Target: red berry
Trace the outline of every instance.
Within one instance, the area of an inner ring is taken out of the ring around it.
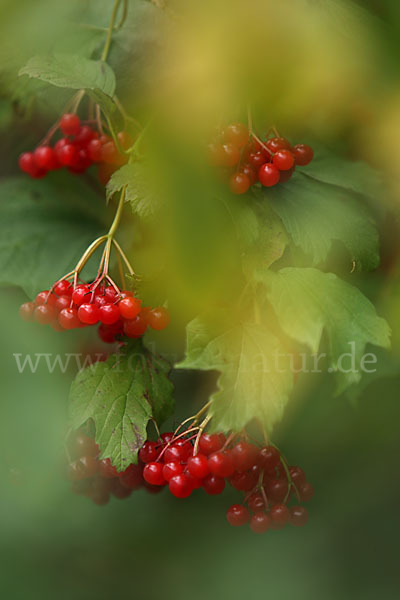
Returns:
[[[31,172],[36,170],[37,168],[34,158],[33,153],[31,152],[25,152],[20,155],[18,160],[19,168],[24,172],[28,174],[31,174]]]
[[[278,168],[274,165],[270,163],[266,163],[261,166],[258,172],[258,176],[259,180],[262,185],[267,187],[271,187],[275,185],[279,182],[280,176],[280,172]]]
[[[34,160],[38,168],[48,171],[57,169],[61,166],[58,161],[55,153],[54,149],[49,146],[40,146],[34,150]]]
[[[87,125],[82,125],[79,129],[75,136],[74,143],[80,146],[87,146],[90,142],[98,136],[97,132]]]
[[[139,465],[131,464],[124,472],[120,473],[119,478],[122,485],[128,488],[133,490],[137,489],[141,487],[143,483],[143,478],[142,469]]]
[[[250,179],[246,174],[242,172],[238,172],[233,174],[230,178],[229,183],[230,189],[233,193],[237,195],[241,195],[247,192],[250,187],[251,183]]]
[[[207,494],[212,495],[217,495],[223,492],[225,485],[225,479],[212,474],[210,474],[204,479],[202,484],[203,488]]]
[[[250,527],[254,533],[263,533],[268,530],[271,524],[270,517],[266,513],[258,512],[251,517],[250,523]]]
[[[257,472],[253,474],[250,470],[249,472],[237,472],[233,474],[229,481],[232,486],[236,489],[242,491],[250,491],[256,486],[258,479],[259,475]]]
[[[104,292],[104,297],[107,301],[108,302],[112,303],[116,301],[118,298],[119,297],[117,291],[111,286],[110,286],[106,288]]]
[[[22,304],[19,310],[19,315],[23,320],[28,321],[32,321],[34,317],[34,311],[36,307],[35,303],[31,302],[27,302],[23,304]]]
[[[99,320],[99,308],[93,304],[85,303],[80,306],[78,310],[78,316],[81,322],[91,325],[96,324]]]
[[[56,310],[59,312],[64,309],[69,308],[71,303],[71,297],[66,295],[61,295],[57,300],[55,306]]]
[[[163,458],[164,462],[177,462],[184,461],[187,457],[187,452],[185,447],[176,444],[172,444],[166,448],[163,454]]]
[[[307,502],[311,500],[314,495],[314,489],[311,483],[305,482],[298,487],[298,491],[300,496],[300,500],[303,502]]]
[[[74,436],[70,445],[70,450],[72,454],[78,458],[85,456],[89,456],[93,457],[97,456],[99,452],[99,448],[94,439],[78,431]]]
[[[303,526],[307,523],[308,519],[308,514],[307,509],[301,506],[292,506],[290,509],[290,523],[295,526]]]
[[[265,502],[263,496],[259,493],[253,493],[248,499],[248,505],[250,509],[251,510],[255,513],[259,512],[263,512],[265,509]]]
[[[197,454],[196,456],[192,456],[188,461],[187,466],[189,473],[194,477],[198,479],[203,479],[210,473],[210,469],[208,464],[208,460],[206,456],[202,454]]]
[[[229,523],[233,526],[242,526],[246,524],[249,520],[250,516],[249,512],[245,506],[238,504],[233,504],[228,510],[226,515]]]
[[[41,305],[45,305],[55,306],[57,299],[57,298],[54,294],[50,294],[49,290],[45,290],[37,294],[35,301],[37,306]]]
[[[62,280],[56,284],[53,291],[57,296],[67,295],[71,296],[73,289],[71,283],[66,280]]]
[[[161,435],[161,439],[164,444],[166,444],[170,442],[174,437],[174,436],[173,432],[166,432],[162,434]]]
[[[61,310],[58,316],[58,322],[62,328],[68,330],[73,329],[79,327],[81,323],[79,319],[77,309],[73,308],[65,308]]]
[[[268,471],[273,469],[280,464],[280,452],[273,446],[264,446],[259,452],[259,456],[258,461],[261,466]]]
[[[313,158],[313,151],[311,147],[303,144],[299,144],[294,146],[292,150],[295,160],[296,164],[300,166],[305,166],[311,162]]]
[[[128,297],[120,300],[118,304],[119,311],[121,315],[124,319],[130,320],[134,319],[139,315],[141,308],[141,300],[132,297]]]
[[[156,461],[159,455],[160,451],[156,442],[151,441],[147,440],[139,451],[139,459],[144,463],[148,463]]]
[[[69,167],[73,165],[77,161],[78,155],[78,150],[73,144],[67,144],[56,150],[56,156],[61,165],[67,166]]]
[[[192,483],[190,479],[184,474],[179,474],[172,477],[169,481],[169,490],[175,497],[180,498],[186,498],[192,493],[193,489]]]
[[[247,163],[244,163],[241,168],[241,172],[247,176],[250,182],[250,185],[256,183],[257,179],[257,174],[255,170],[251,164]],[[262,164],[266,161],[262,161],[264,162],[260,164]]]
[[[72,295],[72,299],[74,303],[78,306],[88,301],[90,291],[89,286],[85,285],[79,285],[73,290]]]
[[[146,322],[152,329],[156,330],[160,330],[164,329],[168,326],[170,322],[170,318],[169,313],[167,309],[163,307],[156,307],[149,311],[146,316]]]
[[[228,167],[232,167],[239,163],[240,157],[240,151],[238,147],[231,143],[227,143],[222,145],[222,150],[223,150],[221,158],[222,159],[221,166]]]
[[[113,478],[118,476],[118,472],[116,468],[112,463],[110,458],[106,458],[99,461],[99,471],[101,476],[108,479]]]
[[[101,152],[101,161],[108,164],[113,165],[119,166],[127,162],[127,158],[119,153],[114,141],[109,141],[102,145]]]
[[[99,308],[99,317],[101,322],[105,324],[110,325],[115,323],[119,320],[120,316],[120,312],[116,304],[109,304],[107,303]]]
[[[290,476],[292,481],[296,486],[297,487],[306,482],[306,476],[304,472],[300,467],[296,466],[292,466],[289,468]]]
[[[69,464],[68,469],[68,478],[73,481],[81,480],[92,477],[97,473],[98,469],[98,461],[94,457],[88,456],[84,456]]]
[[[258,448],[255,446],[246,442],[240,442],[235,445],[231,452],[232,457],[234,465],[236,471],[242,472],[247,471],[254,465],[256,460],[258,457]]]
[[[92,139],[89,143],[87,147],[88,155],[91,161],[96,162],[100,162],[101,158],[101,151],[102,145],[100,140],[98,139]]]
[[[135,338],[142,336],[145,332],[147,328],[147,323],[142,319],[139,314],[135,319],[131,320],[125,321],[124,326],[124,332],[128,337]]]
[[[230,453],[219,452],[215,452],[209,456],[208,461],[208,465],[211,473],[219,477],[229,477],[233,474],[234,470],[234,466],[232,458]]]
[[[223,447],[223,443],[221,439],[218,434],[201,434],[199,441],[199,448],[201,452],[207,456],[219,450]]]
[[[294,157],[292,153],[288,150],[279,150],[274,154],[273,159],[273,163],[279,170],[284,171],[290,170],[294,164]]]
[[[165,485],[165,480],[163,476],[163,464],[158,462],[151,462],[146,464],[143,471],[143,477],[149,484],[154,485]]]
[[[128,487],[123,485],[120,480],[119,477],[110,480],[110,484],[109,488],[112,495],[118,499],[124,499],[130,496],[132,492],[132,489]]]
[[[290,179],[295,171],[295,165],[290,169],[285,171],[281,171],[280,174],[280,178],[279,183],[285,183],[290,180]]]
[[[278,152],[280,150],[290,150],[291,148],[290,142],[285,138],[278,137],[274,137],[274,138],[269,139],[266,141],[266,145],[268,149],[272,151],[274,153]]]
[[[59,126],[61,130],[64,135],[75,135],[79,132],[80,126],[80,121],[79,117],[75,114],[70,113],[66,113],[61,117]]]
[[[269,155],[262,151],[259,151],[251,153],[250,154],[248,158],[248,161],[252,167],[253,167],[257,170],[263,165],[268,162]]]
[[[44,304],[36,307],[34,311],[34,317],[37,322],[43,325],[49,324],[55,320],[57,313],[55,307],[48,304]]]
[[[182,464],[179,462],[166,462],[163,467],[162,473],[164,478],[166,481],[170,481],[171,478],[182,473],[184,468]]]
[[[269,514],[270,517],[273,522],[280,525],[285,525],[289,520],[290,516],[290,512],[285,504],[276,504],[271,507]]]
[[[269,500],[277,503],[281,503],[285,500],[288,493],[289,487],[288,482],[282,478],[278,480],[273,480],[268,482],[265,487],[266,489],[267,496]]]
[[[225,129],[223,134],[226,141],[231,143],[235,145],[236,147],[241,148],[246,145],[249,139],[249,131],[246,125],[239,123],[232,123]]]

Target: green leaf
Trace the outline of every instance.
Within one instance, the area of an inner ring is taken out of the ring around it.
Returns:
[[[212,417],[211,427],[216,431],[239,431],[254,419],[258,419],[267,432],[281,419],[293,385],[293,377],[290,367],[289,358],[279,340],[269,330],[265,324],[245,323],[238,323],[233,318],[234,326],[229,326],[229,322],[225,311],[215,311],[212,317],[198,317],[187,325],[187,343],[185,359],[175,368],[210,370],[217,370],[221,372],[218,382],[218,391],[211,396],[212,403],[208,414]]]
[[[76,89],[99,90],[104,94],[111,97],[114,95],[116,82],[114,73],[110,66],[102,61],[88,59],[78,55],[59,54],[32,57],[27,64],[27,65],[20,70],[19,75],[28,75],[29,77],[38,79],[58,87]]]
[[[297,341],[308,346],[313,353],[318,353],[323,332],[327,331],[329,342],[329,367],[338,374],[338,394],[348,386],[359,381],[362,374],[361,361],[368,343],[385,348],[390,347],[390,328],[385,320],[377,316],[374,306],[359,290],[330,273],[324,273],[314,268],[284,268],[276,274],[271,272],[263,273],[264,280],[268,287],[267,295],[278,317],[280,325],[286,334]],[[344,354],[354,353],[354,365],[351,358],[345,359]]]
[[[105,230],[105,223],[101,220],[103,215],[102,201],[82,179],[77,177],[72,178],[69,174],[59,173],[55,176],[48,176],[42,180],[33,180],[25,176],[1,180],[0,185],[1,202],[0,207],[0,285],[19,285],[24,289],[28,296],[32,297],[39,291],[44,289],[73,268],[88,245]],[[90,277],[96,275],[96,264],[89,265],[86,274]]]
[[[108,200],[114,193],[121,191],[124,186],[126,186],[126,201],[130,203],[133,211],[143,218],[148,218],[154,215],[160,206],[160,200],[152,188],[151,182],[152,180],[147,170],[147,164],[138,161],[131,164],[124,165],[112,175],[107,185],[107,196]]]
[[[330,185],[306,176],[302,173],[295,173],[290,181],[273,189],[263,190],[257,193],[262,197],[264,203],[267,198],[274,211],[278,214],[296,246],[300,247],[305,253],[311,257],[313,265],[319,265],[325,261],[331,248],[333,240],[340,240],[346,247],[357,271],[375,269],[379,263],[379,239],[377,230],[367,210],[359,200],[350,192],[344,188]]]
[[[147,437],[146,430],[148,422],[153,417],[159,424],[173,411],[173,387],[168,377],[170,366],[164,359],[151,353],[143,347],[141,341],[130,345],[123,353],[111,355],[106,362],[99,362],[80,372],[72,384],[70,396],[70,417],[73,428],[78,428],[89,419],[93,419],[96,429],[96,441],[100,447],[102,458],[109,458],[119,471],[125,470],[130,463],[137,462],[137,454]]]

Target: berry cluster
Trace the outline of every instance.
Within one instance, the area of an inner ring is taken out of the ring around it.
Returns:
[[[116,169],[127,162],[127,156],[120,152],[112,138],[104,134],[100,135],[97,131],[86,124],[82,124],[77,114],[65,113],[59,121],[59,128],[63,136],[52,146],[46,142],[40,145],[32,152],[25,152],[19,156],[19,168],[33,178],[42,178],[50,171],[66,167],[71,172],[77,174],[84,173],[94,162],[99,165],[99,179],[104,185]],[[122,131],[117,134],[119,145],[125,151],[132,146],[133,140],[127,132]]]
[[[267,135],[265,141],[259,138],[242,123],[232,123],[224,129],[208,147],[209,159],[212,165],[229,170],[229,185],[232,192],[239,195],[247,192],[251,186],[259,182],[264,186],[271,187],[279,183],[287,182],[295,171],[296,166],[304,166],[310,163],[313,157],[313,151],[311,147],[303,144],[291,145],[287,139],[278,135],[271,137]]]
[[[68,280],[64,279],[56,283],[51,290],[46,290],[38,293],[34,302],[24,303],[20,308],[20,317],[27,321],[34,320],[43,325],[50,324],[56,331],[70,330],[100,323],[98,333],[101,340],[107,343],[112,343],[116,341],[117,336],[125,335],[130,338],[137,338],[142,336],[149,326],[156,330],[161,330],[168,326],[170,320],[168,312],[164,307],[142,307],[141,302],[131,291],[121,290],[115,286],[96,283],[92,284],[78,284],[74,287]]]
[[[292,495],[303,503],[313,497],[313,486],[306,481],[305,473],[300,467],[288,465],[278,450],[273,446],[258,447],[245,441],[240,441],[233,444],[222,434],[202,434],[198,440],[198,451],[193,445],[193,437],[170,437],[168,443],[147,441],[139,452],[139,458],[145,465],[143,472],[144,479],[148,484],[156,486],[168,486],[171,493],[178,498],[187,498],[194,490],[202,487],[208,495],[218,495],[224,490],[226,480],[236,489],[246,493],[245,502],[248,508],[243,504],[236,504],[230,507],[227,513],[228,522],[235,527],[250,522],[251,529],[258,534],[269,529],[281,529],[287,522],[297,526],[305,525],[308,517],[306,509],[301,506],[287,506]]]

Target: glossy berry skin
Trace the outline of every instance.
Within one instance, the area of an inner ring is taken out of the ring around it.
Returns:
[[[152,441],[147,440],[139,451],[139,459],[144,463],[155,462],[159,455],[160,451],[157,446],[157,443]]]
[[[91,161],[96,162],[100,162],[101,160],[101,151],[102,145],[100,140],[98,139],[92,139],[89,143],[87,147],[87,149],[88,155]]]
[[[22,304],[19,310],[19,316],[25,321],[32,321],[34,317],[35,303],[31,302],[27,302],[23,304]]]
[[[275,504],[270,509],[269,515],[272,521],[273,522],[280,525],[285,525],[289,520],[290,516],[290,512],[288,508],[285,504]]]
[[[232,450],[231,453],[235,470],[241,472],[249,470],[255,462],[258,456],[258,449],[253,445],[243,441],[236,444]]]
[[[93,304],[85,303],[80,306],[78,310],[78,316],[81,322],[89,325],[93,325],[99,321],[99,310],[97,306]]]
[[[35,308],[34,314],[34,318],[37,323],[44,325],[49,324],[55,320],[57,314],[55,307],[47,304],[43,304],[45,305],[40,305]]]
[[[248,160],[249,164],[253,167],[258,171],[261,166],[266,163],[269,162],[268,157],[263,151],[257,151],[259,152],[250,153]]]
[[[35,300],[36,305],[42,305],[46,304],[51,306],[55,306],[57,299],[55,295],[54,294],[50,294],[48,290],[44,290],[46,291],[39,292],[36,297]]]
[[[238,504],[233,504],[228,510],[226,516],[229,524],[236,527],[245,525],[250,519],[250,514],[248,510],[245,506]]]
[[[65,308],[61,310],[58,316],[58,322],[63,329],[70,330],[76,328],[80,326],[81,322],[78,316],[78,313],[76,309],[72,307],[73,308]]]
[[[236,195],[241,195],[245,193],[249,190],[251,183],[250,179],[244,172],[239,172],[232,175],[229,180],[229,186],[232,193]]]
[[[78,134],[80,127],[80,120],[78,116],[74,114],[70,113],[66,113],[61,117],[59,126],[61,130],[64,135],[70,135],[70,136]]]
[[[290,180],[290,179],[295,171],[295,164],[291,169],[283,171],[280,171],[280,178],[279,183],[285,183]]]
[[[145,332],[147,328],[147,323],[143,320],[139,314],[135,319],[125,321],[124,326],[124,332],[128,337],[135,338],[142,336]]]
[[[306,166],[312,161],[313,157],[313,151],[311,147],[307,145],[303,144],[299,144],[294,146],[292,150],[295,160],[296,164],[300,166]]]
[[[273,159],[273,164],[281,171],[285,171],[289,170],[293,167],[295,160],[293,154],[288,150],[279,150],[274,154]]]
[[[152,329],[156,330],[160,330],[164,329],[168,326],[170,322],[170,318],[169,313],[167,309],[163,307],[156,307],[148,312],[146,316],[146,322]]]
[[[260,465],[261,466],[268,471],[280,465],[280,452],[273,446],[264,446],[259,452],[259,456],[258,460]]]
[[[178,498],[184,498],[189,497],[193,490],[193,487],[190,479],[184,474],[179,474],[172,477],[169,481],[169,489],[172,494],[173,495]]]
[[[182,473],[184,469],[183,465],[179,462],[166,462],[163,467],[162,472],[163,476],[166,481],[170,481],[171,478]]]
[[[307,509],[301,506],[292,506],[290,509],[290,515],[289,522],[293,525],[299,527],[303,526],[307,523],[308,519],[308,514]]]
[[[215,452],[208,457],[208,465],[211,473],[216,476],[224,478],[229,477],[233,474],[234,470],[234,464],[230,453],[219,452]]]
[[[138,298],[128,297],[123,299],[118,303],[118,307],[121,315],[124,319],[131,320],[138,316],[140,312],[141,308],[141,302]]]
[[[131,464],[124,472],[120,474],[119,478],[122,485],[132,490],[138,489],[142,486],[143,482],[142,468],[138,465]]]
[[[239,163],[240,157],[240,151],[238,147],[231,143],[227,143],[222,146],[221,166],[228,167],[232,167]]]
[[[111,462],[110,458],[106,458],[99,461],[99,471],[101,476],[107,479],[112,479],[110,478],[118,477],[118,472],[116,468]]]
[[[279,137],[273,137],[275,138],[268,139],[266,143],[267,148],[273,152],[274,153],[278,152],[280,150],[290,150],[291,148],[290,142],[285,138]]]
[[[199,448],[201,452],[207,456],[215,452],[216,452],[222,448],[223,444],[220,437],[216,434],[201,434],[199,441]]]
[[[46,169],[40,168],[36,163],[33,153],[29,152],[21,154],[18,161],[19,167],[22,171],[26,173],[31,177],[36,178],[40,178],[46,176]]]
[[[290,476],[294,484],[298,487],[306,482],[306,476],[304,472],[300,467],[296,466],[293,466],[289,467]]]
[[[120,312],[116,304],[109,304],[107,303],[99,308],[99,320],[104,324],[111,325],[115,323],[119,320],[120,316]]]
[[[255,513],[260,512],[264,512],[265,508],[265,502],[261,494],[259,493],[253,493],[248,499],[248,505],[251,511]]]
[[[283,503],[288,493],[289,487],[287,480],[280,479],[278,480],[273,480],[267,483],[265,487],[266,487],[266,491],[268,499],[274,502],[279,503]]]
[[[190,474],[194,477],[198,479],[203,479],[210,473],[210,469],[208,464],[208,460],[206,456],[202,454],[198,454],[190,458],[189,459],[187,465],[188,470]]]
[[[58,161],[55,154],[54,149],[49,146],[40,146],[34,150],[34,160],[38,168],[48,171],[57,169],[61,166]]]
[[[266,513],[258,512],[253,515],[250,520],[250,527],[254,533],[263,533],[268,530],[271,524],[271,519]]]
[[[72,285],[66,280],[62,280],[56,284],[53,291],[57,296],[67,295],[71,296],[73,289]]]
[[[258,481],[258,477],[259,477],[258,473],[254,473],[248,472],[235,472],[229,480],[230,484],[236,489],[242,491],[251,491],[256,485]]]
[[[78,306],[82,305],[82,304],[87,302],[90,298],[90,293],[89,286],[85,285],[79,285],[73,290],[72,295],[72,299],[74,303]]]
[[[90,141],[94,139],[98,136],[97,132],[87,125],[82,125],[79,129],[76,134],[73,142],[77,145],[86,147]]]
[[[209,474],[203,481],[202,486],[206,493],[210,495],[217,495],[223,492],[225,486],[225,482],[224,478],[219,477],[212,474]]]
[[[76,147],[71,144],[66,144],[56,151],[56,155],[57,159],[61,165],[70,167],[74,165],[78,157],[78,152]]]
[[[258,178],[261,184],[266,187],[271,187],[275,185],[279,182],[280,176],[280,172],[278,168],[274,165],[270,163],[266,163],[261,166],[258,172]]]
[[[300,496],[300,500],[303,502],[307,502],[311,500],[314,495],[314,489],[311,483],[306,482],[298,486],[298,491]]]
[[[236,147],[241,148],[246,145],[249,139],[249,132],[247,126],[241,123],[232,123],[225,129],[223,134],[226,141],[231,143],[235,145]]]
[[[250,184],[253,185],[257,180],[257,174],[255,169],[251,164],[247,163],[246,163],[242,165],[241,169],[241,173],[245,174],[249,179],[250,180]]]
[[[176,444],[172,444],[166,448],[162,456],[165,463],[170,462],[177,462],[184,461],[186,457],[186,452],[185,448]]]
[[[143,476],[146,482],[152,485],[156,485],[160,486],[166,484],[165,480],[163,476],[163,464],[158,462],[151,462],[146,464],[143,471]]]

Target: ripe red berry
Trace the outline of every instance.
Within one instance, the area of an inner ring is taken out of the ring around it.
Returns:
[[[180,498],[186,498],[192,493],[193,489],[192,483],[190,479],[184,474],[179,474],[172,477],[169,482],[169,490],[175,497]]]
[[[251,471],[247,472],[235,472],[229,480],[230,484],[236,489],[240,491],[250,491],[254,488],[257,483],[259,475],[258,473],[253,473]]]
[[[64,135],[75,135],[79,132],[80,126],[80,121],[79,117],[75,114],[70,113],[66,113],[61,117],[60,122],[60,129]]]
[[[113,478],[118,476],[118,472],[116,468],[112,463],[110,458],[106,458],[99,461],[99,472],[101,476],[108,479]]]
[[[88,301],[90,292],[89,286],[85,285],[79,285],[73,290],[72,295],[72,299],[74,303],[78,306]]]
[[[184,468],[182,464],[179,462],[173,461],[175,462],[166,462],[163,467],[162,472],[163,476],[166,481],[170,481],[171,478],[182,473]]]
[[[76,328],[80,326],[81,322],[80,322],[76,308],[72,307],[73,308],[65,308],[61,310],[58,316],[58,322],[62,328],[68,330]]]
[[[225,140],[235,145],[236,147],[241,148],[246,145],[249,139],[249,131],[246,125],[239,123],[232,123],[224,130],[223,135]]]
[[[90,142],[90,141],[94,139],[98,136],[97,132],[87,125],[84,125],[80,127],[75,136],[74,143],[80,146],[87,146]]]
[[[172,444],[166,448],[162,456],[165,463],[166,462],[177,462],[184,461],[187,457],[187,452],[185,447],[176,444]]]
[[[268,471],[273,469],[280,464],[280,453],[278,449],[273,446],[266,446],[261,448],[259,452],[259,456],[258,461],[261,466]]]
[[[143,471],[143,477],[149,484],[154,485],[165,485],[165,480],[163,476],[163,464],[158,462],[151,462],[146,464]]]
[[[122,485],[128,488],[133,490],[137,489],[141,487],[143,483],[143,478],[142,469],[139,465],[131,464],[124,472],[120,473],[119,478]]]
[[[119,166],[125,163],[127,159],[119,153],[114,141],[109,141],[102,145],[101,152],[101,161],[108,164],[112,165]]]
[[[78,150],[73,144],[67,144],[56,150],[56,155],[57,159],[61,165],[67,166],[69,167],[73,165],[77,161],[78,155]]]
[[[128,337],[135,338],[142,336],[145,332],[147,328],[147,324],[144,320],[139,314],[135,319],[125,321],[124,326],[124,332]]]
[[[278,152],[280,150],[290,150],[291,148],[290,142],[285,138],[278,137],[274,137],[274,138],[269,139],[266,141],[266,145],[268,149],[272,151],[274,153]]]
[[[290,523],[295,526],[303,526],[307,523],[308,519],[308,514],[307,509],[301,506],[292,506],[290,509]]]
[[[116,290],[111,286],[108,286],[104,291],[104,297],[107,301],[108,302],[112,303],[116,301],[119,297],[119,296]]]
[[[71,283],[66,280],[62,280],[56,284],[53,291],[57,296],[67,295],[71,296],[73,289]]]
[[[99,448],[94,439],[78,431],[73,437],[70,446],[70,450],[74,457],[79,458],[83,456],[89,456],[93,457],[97,456],[99,452]]]
[[[166,444],[170,442],[174,437],[174,436],[173,432],[166,432],[162,434],[161,435],[161,439],[164,444]]]
[[[289,487],[288,482],[282,478],[277,480],[273,480],[268,482],[265,486],[268,499],[276,503],[281,503],[285,500],[288,493]]]
[[[228,510],[226,516],[229,523],[233,526],[242,526],[246,524],[249,520],[250,516],[249,512],[245,506],[238,504],[233,504]]]
[[[28,152],[20,155],[18,162],[20,169],[31,177],[36,178],[40,178],[46,176],[46,169],[40,168],[36,163],[33,153]]]
[[[273,522],[280,525],[285,525],[289,520],[290,516],[290,512],[285,504],[276,504],[271,507],[269,514],[270,517]]]
[[[232,167],[239,163],[240,157],[240,151],[238,147],[231,143],[227,143],[222,146],[221,166],[228,167]]]
[[[197,454],[196,456],[192,456],[188,461],[187,466],[189,473],[194,477],[198,479],[204,479],[210,472],[209,466],[208,464],[208,460],[206,456],[202,454]]]
[[[210,474],[202,481],[202,486],[206,493],[210,495],[217,495],[223,492],[225,485],[225,479],[212,474]]]
[[[265,502],[263,496],[259,493],[253,493],[248,499],[248,505],[250,509],[251,510],[255,513],[258,512],[262,512],[266,509]]]
[[[296,486],[297,487],[306,482],[306,476],[304,472],[300,467],[296,466],[291,466],[289,469],[291,479]]]
[[[292,165],[294,166],[290,169],[285,171],[281,171],[280,174],[280,178],[279,183],[285,183],[290,180],[290,179],[295,171],[295,165]]]
[[[99,465],[97,460],[93,457],[89,456],[83,456],[69,464],[68,469],[68,478],[73,481],[81,480],[92,477],[97,473]]]
[[[58,161],[55,153],[54,149],[49,146],[40,146],[35,149],[34,154],[34,160],[38,168],[48,171],[57,169],[61,166]]]
[[[230,453],[225,452],[215,452],[208,457],[208,465],[211,473],[219,477],[223,477],[224,478],[229,477],[233,474],[234,470],[234,466],[232,458]]]
[[[313,158],[313,151],[311,147],[307,145],[302,144],[294,145],[292,152],[293,152],[296,164],[300,166],[305,166],[311,162]]]
[[[55,307],[48,304],[44,304],[36,307],[34,311],[34,317],[37,322],[43,325],[49,324],[55,320],[57,313]]]
[[[111,325],[115,323],[119,320],[120,316],[120,312],[117,305],[105,303],[104,305],[99,308],[99,315],[100,321],[104,324]]]
[[[311,500],[314,495],[314,489],[311,483],[305,482],[298,487],[298,491],[300,496],[300,500],[303,502],[307,502]]]
[[[266,163],[261,166],[258,172],[258,176],[259,180],[262,185],[267,187],[271,187],[275,185],[279,182],[280,176],[280,172],[278,168],[274,165],[270,163]]]
[[[258,447],[243,441],[236,444],[232,450],[231,453],[235,470],[241,472],[249,470],[253,465],[258,457]]]
[[[89,143],[87,147],[88,155],[91,161],[96,162],[100,162],[101,158],[101,151],[102,145],[100,140],[98,139],[92,139]]]
[[[118,304],[119,311],[121,315],[124,319],[130,320],[135,319],[140,312],[141,308],[141,301],[137,298],[132,297],[128,297],[120,300]]]
[[[85,303],[80,306],[78,310],[78,316],[81,322],[91,325],[96,324],[99,320],[99,308],[93,304]]]
[[[45,290],[43,291],[38,293],[35,300],[36,305],[45,305],[55,306],[57,299],[57,298],[54,294],[50,294],[49,290]]]
[[[241,195],[247,192],[250,187],[251,183],[249,176],[242,172],[239,172],[232,175],[229,180],[229,185],[230,189],[233,193],[237,195]]]
[[[156,461],[160,452],[157,443],[152,441],[147,440],[139,451],[139,459],[144,463],[148,463]]]
[[[256,171],[251,164],[247,163],[244,163],[241,168],[241,172],[247,176],[250,182],[250,186],[257,182],[257,175]]]
[[[23,320],[28,321],[32,321],[34,317],[34,311],[36,306],[35,303],[31,302],[27,302],[23,304],[22,304],[19,310],[19,315]]]
[[[250,522],[250,527],[254,533],[263,533],[268,530],[271,524],[270,517],[266,513],[258,512],[251,517]]]
[[[288,150],[279,150],[274,154],[273,159],[273,164],[281,171],[285,171],[289,170],[293,167],[294,163],[294,157],[292,153]]]
[[[268,157],[266,153],[262,151],[259,151],[255,152],[249,154],[248,160],[249,164],[257,170],[263,165],[269,161]]]
[[[170,318],[169,313],[167,309],[163,307],[157,307],[147,312],[145,319],[147,323],[152,329],[156,330],[160,330],[164,329],[168,326],[170,322]]]
[[[223,443],[221,439],[218,434],[209,434],[205,433],[200,436],[199,441],[199,448],[201,452],[207,456],[219,450],[223,447]]]

